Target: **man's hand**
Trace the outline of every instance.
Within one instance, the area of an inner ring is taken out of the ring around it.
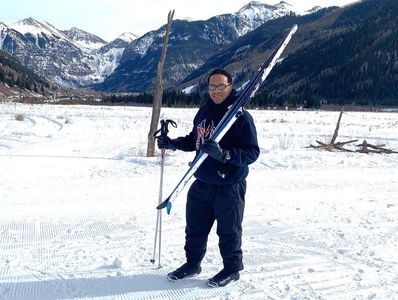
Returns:
[[[221,148],[218,143],[212,140],[205,140],[201,147],[201,150],[206,153],[213,158],[224,163],[228,161],[230,158],[229,152],[226,150]]]
[[[169,149],[175,151],[177,148],[175,144],[168,136],[159,136],[157,139],[157,145],[159,149]]]

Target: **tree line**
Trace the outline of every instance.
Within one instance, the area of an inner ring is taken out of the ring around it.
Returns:
[[[10,86],[16,86],[20,88],[24,88],[31,91],[42,94],[44,95],[48,89],[52,88],[51,87],[50,83],[42,79],[31,71],[24,67],[17,61],[5,52],[0,49],[0,81]]]
[[[170,90],[163,91],[162,103],[164,107],[196,107],[202,105],[207,100],[207,95],[196,92],[190,93],[192,94],[187,94],[181,91]],[[127,95],[123,94],[116,94],[102,97],[102,103],[117,104],[127,104],[148,105],[152,105],[153,101],[153,95],[150,93],[143,93],[139,94],[131,94]]]
[[[329,101],[322,97],[317,98],[312,95],[308,94],[301,99],[295,98],[294,95],[283,97],[276,97],[274,98],[265,93],[258,93],[251,101],[248,106],[248,108],[259,108],[263,109],[270,108],[297,108],[318,109],[323,105],[350,105],[374,107],[378,106],[389,107],[397,106],[397,101],[379,101],[366,99],[353,101],[342,98],[335,101]],[[202,105],[207,101],[208,97],[207,93],[200,93],[196,92],[189,94],[185,94],[184,92],[172,90],[168,90],[163,93],[162,103],[163,107],[198,107]],[[153,102],[153,95],[150,93],[144,93],[140,94],[129,94],[131,95],[116,94],[103,97],[101,103],[106,104],[148,105],[146,106],[151,106]]]

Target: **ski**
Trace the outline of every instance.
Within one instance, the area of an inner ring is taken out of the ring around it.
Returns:
[[[250,101],[276,64],[279,58],[291,39],[293,35],[297,30],[298,26],[294,25],[286,36],[268,58],[260,67],[247,84],[237,100],[230,106],[227,112],[216,127],[212,136],[210,139],[219,142],[242,113],[244,108]],[[170,214],[172,203],[186,185],[193,175],[208,156],[208,154],[200,151],[195,158],[187,171],[171,193],[163,202],[155,208],[160,209],[167,208],[167,213]]]

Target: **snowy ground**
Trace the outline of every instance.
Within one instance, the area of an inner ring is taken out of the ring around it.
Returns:
[[[368,154],[329,152],[304,148],[317,139],[328,141],[332,136],[338,116],[337,112],[252,111],[257,126],[261,153],[259,160],[252,166],[248,180],[243,243],[245,269],[241,274],[241,280],[224,288],[212,289],[206,287],[205,280],[222,268],[215,231],[209,238],[208,251],[202,265],[203,271],[198,277],[170,284],[164,276],[184,262],[184,236],[185,192],[177,199],[170,216],[163,216],[162,269],[148,262],[152,257],[160,172],[159,158],[144,158],[151,109],[142,108],[0,104],[0,299],[290,299],[398,299],[398,154]],[[356,138],[398,150],[398,113],[357,113],[343,113],[338,141]],[[168,154],[165,169],[165,195],[170,191],[183,173],[192,157],[191,153],[173,152]],[[190,130],[194,109],[162,109],[162,118],[171,118],[178,122],[178,129],[170,128],[170,136],[176,137]],[[25,116],[23,121],[15,120],[18,114]]]

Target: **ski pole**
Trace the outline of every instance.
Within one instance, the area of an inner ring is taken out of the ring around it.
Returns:
[[[155,231],[155,237],[154,244],[153,257],[151,261],[154,265],[155,261],[156,251],[157,241],[159,237],[159,241],[158,262],[158,268],[161,268],[161,264],[160,260],[161,254],[161,230],[162,218],[162,214],[158,212],[157,215]],[[161,149],[161,171],[160,180],[159,195],[160,200],[162,196],[163,180],[164,163],[165,149]]]
[[[160,262],[161,254],[161,240],[162,218],[162,214],[161,210],[157,210],[157,215],[155,231],[155,235],[153,255],[152,259],[150,260],[154,265],[155,261],[157,241],[159,238],[158,263],[158,268],[161,268],[161,260]],[[161,128],[154,133],[154,138],[166,137],[168,133],[168,124],[170,124],[174,127],[177,127],[177,124],[172,120],[167,119],[165,120],[161,120]],[[165,149],[161,149],[161,167],[160,178],[159,195],[158,204],[162,203],[163,191],[163,177],[164,171]]]

